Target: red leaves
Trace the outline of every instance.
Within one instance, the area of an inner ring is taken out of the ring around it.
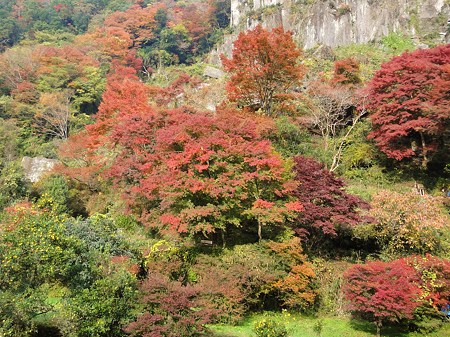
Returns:
[[[170,232],[194,234],[200,232],[207,234],[231,227],[257,223],[269,226],[281,226],[299,212],[301,205],[288,195],[296,185],[289,178],[281,158],[273,152],[270,143],[262,138],[254,121],[233,111],[219,110],[215,113],[194,111],[187,109],[157,110],[148,104],[149,90],[133,73],[117,65],[115,74],[109,77],[107,87],[95,123],[87,127],[87,133],[82,138],[87,147],[85,151],[86,158],[102,158],[103,167],[97,167],[97,174],[110,178],[126,192],[125,197],[134,211],[138,213],[145,225],[156,228],[163,232]],[[269,209],[260,206],[259,202],[268,203]]]
[[[390,262],[371,262],[364,265],[356,265],[350,268],[344,275],[346,282],[344,288],[344,292],[347,298],[351,303],[351,309],[357,312],[370,316],[372,321],[391,321],[396,322],[403,318],[407,318],[411,319],[415,308],[420,304],[417,300],[420,290],[418,284],[420,280],[417,276],[413,267],[409,266],[403,259]]]
[[[138,317],[136,321],[130,324],[125,330],[133,336],[166,337],[186,337],[203,334],[207,330],[204,325],[210,322],[213,317],[217,314],[217,311],[206,307],[202,301],[201,296],[201,289],[199,286],[185,285],[178,281],[171,281],[164,275],[154,272],[142,283],[141,290],[144,294],[142,301],[145,307],[146,312],[142,315]]]
[[[107,17],[105,21],[105,27],[112,28],[121,29],[128,33],[133,41],[132,44],[133,47],[138,47],[145,43],[155,36],[153,32],[156,27],[155,15],[157,11],[162,6],[150,6],[143,8],[138,5],[131,6],[131,8],[124,12],[116,12]]]
[[[381,70],[377,72],[369,85],[370,95],[370,101],[368,107],[372,112],[371,117],[374,130],[370,135],[382,151],[390,157],[398,160],[415,156],[422,157],[422,165],[426,166],[429,159],[428,154],[434,151],[441,145],[442,135],[450,118],[448,110],[450,99],[449,95],[450,81],[448,66],[450,62],[450,45],[445,45],[431,49],[421,50],[403,54],[382,65]]]
[[[332,80],[333,84],[342,85],[356,85],[361,83],[359,63],[351,57],[347,59],[339,60],[334,63],[334,75]]]
[[[244,213],[256,218],[254,201],[260,200],[255,189],[257,185],[264,197],[264,202],[276,206],[271,208],[270,216],[265,218],[265,222],[281,224],[285,219],[287,213],[294,212],[299,209],[297,204],[289,204],[289,210],[284,205],[288,200],[285,192],[279,192],[279,196],[273,195],[274,190],[283,191],[284,179],[284,171],[281,159],[272,153],[269,143],[256,134],[252,122],[232,113],[220,112],[215,116],[208,113],[177,110],[168,110],[147,119],[138,117],[136,112],[129,116],[124,125],[120,119],[111,134],[116,143],[124,149],[116,159],[110,171],[113,178],[118,182],[123,182],[128,172],[133,169],[131,195],[132,203],[142,198],[159,203],[159,209],[143,210],[148,225],[169,229],[175,229],[179,232],[187,231],[193,233],[201,231],[207,233],[213,232],[218,228],[222,228],[245,221]],[[153,221],[158,212],[162,212],[166,220],[170,215],[176,217],[177,223],[169,221]],[[117,130],[126,130],[118,138]],[[138,134],[142,141],[135,141]]]
[[[240,34],[234,45],[232,59],[228,59],[222,55],[221,60],[226,70],[231,74],[231,78],[227,85],[229,99],[247,107],[260,107],[265,114],[270,114],[276,95],[288,92],[303,76],[303,67],[296,63],[301,53],[294,43],[290,32],[284,32],[281,27],[274,29],[270,32],[258,25],[255,29]]]
[[[357,197],[346,193],[344,190],[344,182],[332,173],[323,168],[323,165],[310,158],[300,156],[295,158],[295,167],[296,179],[300,184],[295,194],[303,205],[304,209],[299,218],[299,222],[302,228],[308,231],[312,231],[319,236],[323,234],[333,236],[337,236],[337,227],[351,227],[363,221],[363,219],[357,212],[359,208],[367,208],[368,206],[364,201]]]
[[[412,319],[414,310],[420,306],[427,306],[431,304],[438,311],[447,303],[450,292],[450,261],[428,255],[424,257],[415,256],[404,259],[395,260],[390,262],[370,262],[363,265],[355,265],[346,271],[344,275],[346,282],[343,289],[347,298],[351,303],[351,309],[369,318],[380,326],[383,321],[389,321],[396,322],[402,319]]]

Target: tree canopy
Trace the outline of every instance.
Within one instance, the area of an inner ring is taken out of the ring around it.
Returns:
[[[259,25],[252,30],[240,33],[234,44],[231,60],[222,55],[221,59],[226,71],[230,72],[231,78],[227,85],[227,89],[230,100],[237,101],[239,105],[252,108],[259,107],[267,115],[274,113],[273,106],[275,101],[282,99],[282,94],[288,93],[298,84],[304,73],[304,68],[298,63],[301,52],[294,43],[291,32],[285,32],[281,27],[268,31]]]
[[[448,144],[443,140],[449,136],[450,102],[450,67],[450,44],[429,49],[422,49],[411,52],[407,52],[383,64],[368,85],[370,101],[367,108],[372,111],[370,115],[373,126],[373,130],[370,135],[375,141],[379,148],[390,157],[398,160],[415,157],[419,158],[424,169],[437,151],[448,154]]]

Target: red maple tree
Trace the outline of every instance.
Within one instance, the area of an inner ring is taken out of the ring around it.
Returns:
[[[290,32],[285,32],[281,27],[268,31],[259,25],[252,30],[240,33],[238,39],[235,41],[231,60],[222,55],[221,59],[225,69],[232,75],[227,85],[228,96],[231,101],[236,101],[240,105],[251,108],[260,107],[265,114],[271,114],[273,105],[278,96],[288,93],[299,81],[303,76],[304,68],[298,62],[301,52],[296,46]]]
[[[448,124],[450,117],[450,73],[448,64],[450,63],[450,44],[430,49],[417,50],[411,53],[407,52],[382,65],[381,69],[375,75],[368,86],[370,101],[367,107],[372,111],[370,116],[373,126],[373,131],[369,136],[374,139],[378,147],[388,156],[397,160],[414,157],[421,158],[422,167],[426,168],[432,154],[440,147],[445,146],[444,140],[448,132]]]
[[[280,157],[272,151],[270,144],[259,135],[253,122],[233,111],[218,111],[216,115],[185,109],[162,110],[153,114],[136,111],[115,119],[115,125],[109,136],[111,141],[122,150],[113,163],[110,170],[111,177],[128,191],[133,207],[140,210],[143,223],[160,230],[194,234],[201,232],[205,235],[219,231],[223,234],[231,227],[248,227],[252,222],[256,224],[259,239],[262,239],[262,230],[263,226],[283,225],[287,219],[292,218],[301,208],[299,204],[290,198],[289,193],[294,186],[284,168],[284,164]]]
[[[311,240],[321,240],[324,236],[336,237],[338,234],[338,228],[348,228],[364,221],[364,218],[358,213],[358,209],[363,209],[368,208],[368,204],[358,197],[347,193],[344,189],[345,185],[343,180],[337,177],[331,172],[325,169],[322,164],[310,158],[299,156],[294,158],[295,166],[294,165],[295,178],[299,183],[299,188],[295,191],[295,195],[305,208],[298,220],[299,227],[296,230],[300,235],[306,231]]]
[[[116,72],[110,75],[95,123],[88,126],[84,143],[91,156],[103,156],[101,171],[123,189],[131,208],[147,226],[165,232],[195,234],[222,234],[223,241],[227,230],[238,228],[251,233],[257,232],[257,237],[261,240],[263,228],[283,227],[287,220],[295,218],[302,206],[289,193],[296,187],[281,157],[272,150],[270,143],[261,136],[254,121],[232,110],[219,110],[215,113],[196,111],[185,107],[176,109],[157,109],[149,104],[149,88],[138,79],[131,69],[117,66]],[[72,170],[75,176],[78,170]]]
[[[417,275],[413,267],[407,264],[405,260],[401,259],[390,262],[370,262],[364,265],[355,265],[348,270],[344,275],[346,282],[343,289],[347,299],[350,301],[350,307],[354,312],[375,323],[377,330],[377,336],[380,336],[380,331],[384,322],[397,322],[402,319],[412,319],[414,310],[420,305],[418,298],[421,292],[419,285],[420,279]]]

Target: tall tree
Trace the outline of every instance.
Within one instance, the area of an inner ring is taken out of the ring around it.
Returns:
[[[449,136],[450,102],[450,45],[445,45],[430,49],[417,50],[411,53],[407,52],[384,64],[368,85],[370,101],[368,107],[374,130],[369,136],[374,139],[378,147],[388,156],[397,160],[416,157],[421,159],[421,165],[425,169],[433,153],[440,149],[444,153],[449,151],[441,148],[449,145],[444,140]]]
[[[285,170],[283,161],[271,148],[270,143],[262,139],[255,129],[255,124],[248,119],[240,117],[233,111],[219,111],[215,116],[208,113],[178,109],[151,114],[136,112],[117,120],[110,135],[111,141],[123,149],[110,168],[112,177],[129,191],[132,203],[141,213],[141,219],[148,225],[160,230],[191,234],[202,233],[206,235],[216,233],[225,233],[235,227],[241,227],[243,231],[252,232],[256,229],[259,240],[263,236],[262,231],[264,227],[283,226],[286,220],[292,219],[301,206],[288,196],[294,185]]]
[[[231,59],[221,56],[222,63],[231,76],[230,80],[227,85],[228,94],[230,99],[245,107],[260,107],[265,114],[273,114],[273,105],[279,95],[287,93],[298,83],[303,76],[304,68],[298,62],[301,52],[294,43],[291,32],[286,32],[280,27],[269,32],[259,25],[252,30],[240,33],[238,39],[235,41]]]
[[[87,136],[77,139],[87,146],[86,158],[95,158],[94,163],[104,162],[108,172],[107,176],[124,189],[131,207],[137,213],[144,224],[162,232],[193,234],[223,234],[236,228],[249,233],[258,233],[254,237],[263,238],[263,229],[282,227],[288,219],[294,219],[301,207],[289,193],[296,187],[281,157],[272,150],[271,144],[260,135],[254,122],[234,111],[220,110],[215,114],[196,111],[185,107],[171,110],[158,110],[149,105],[149,88],[138,79],[130,68],[118,67],[115,73],[110,76],[96,122],[87,127]],[[84,170],[80,172],[92,172],[94,176],[103,170],[99,167],[97,171]],[[80,173],[73,169],[71,175],[75,177]],[[88,165],[93,160],[88,160],[81,165]],[[84,181],[92,181],[84,177],[79,177]],[[77,148],[73,142],[68,143]]]

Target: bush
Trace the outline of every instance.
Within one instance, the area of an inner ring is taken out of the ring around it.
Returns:
[[[77,331],[76,336],[81,337],[97,336],[100,337],[118,337],[124,335],[122,327],[135,317],[132,313],[137,301],[136,278],[125,270],[102,278],[95,281],[90,288],[86,288],[74,293],[66,306],[67,314],[67,320],[70,322],[71,330]]]
[[[277,322],[271,319],[264,319],[260,321],[259,321],[254,324],[253,330],[255,334],[259,337],[284,337],[288,336],[287,330],[284,324],[279,322]]]
[[[403,256],[411,254],[442,253],[444,247],[448,244],[445,240],[445,225],[449,223],[449,218],[442,210],[442,198],[427,196],[421,196],[416,193],[410,193],[402,194],[385,190],[374,196],[372,201],[370,215],[375,219],[374,224],[356,227],[355,234],[363,238],[376,241],[382,253],[390,257]]]
[[[275,119],[275,130],[272,130],[268,136],[277,151],[284,157],[292,157],[301,154],[310,154],[312,150],[311,148],[312,144],[311,137],[306,129],[302,127],[297,123],[287,117],[283,116]]]
[[[274,297],[272,284],[285,275],[280,259],[271,254],[271,250],[262,244],[236,246],[232,249],[226,249],[217,258],[206,254],[198,256],[194,269],[198,284],[209,291],[204,291],[204,295],[208,300],[208,305],[220,312],[218,320],[222,322],[233,323],[240,320],[252,309],[258,309],[277,304],[269,303]]]
[[[141,300],[145,308],[145,312],[137,318],[137,320],[129,325],[125,330],[133,336],[188,337],[203,336],[207,329],[204,324],[210,323],[212,318],[217,313],[213,310],[210,310],[205,304],[201,297],[201,287],[187,284],[183,285],[180,281],[170,280],[167,276],[157,273],[151,273],[141,286],[142,295]]]

